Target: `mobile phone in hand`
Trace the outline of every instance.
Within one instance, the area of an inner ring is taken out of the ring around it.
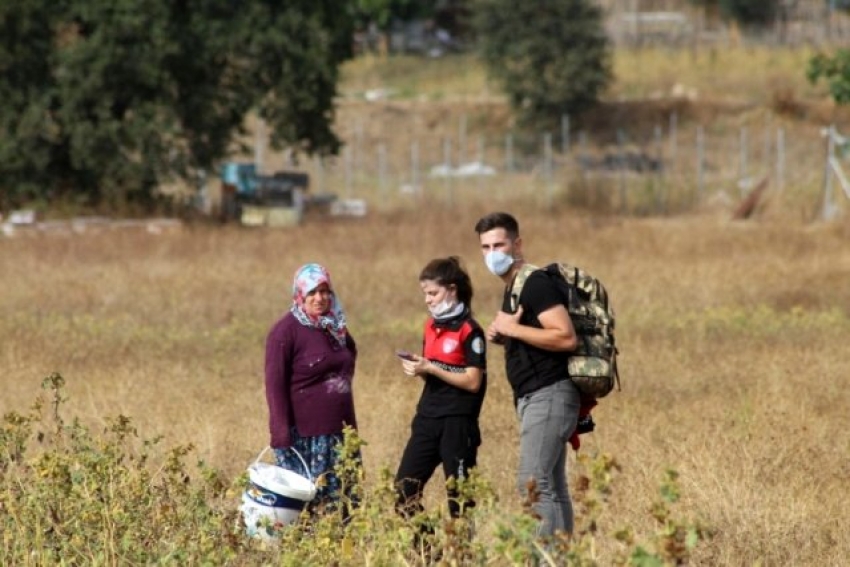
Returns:
[[[415,360],[413,354],[405,350],[396,350],[396,355],[400,358],[404,360],[413,361]]]

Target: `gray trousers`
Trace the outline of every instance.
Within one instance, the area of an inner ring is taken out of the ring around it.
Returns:
[[[576,426],[580,404],[580,394],[571,380],[563,380],[552,385],[544,387],[518,399],[517,410],[520,426],[520,459],[516,486],[524,499],[528,496],[528,485],[531,480],[535,481],[539,497],[532,508],[541,518],[538,535],[550,535],[559,530],[572,533],[574,525],[572,505],[568,491],[566,467],[567,443]]]

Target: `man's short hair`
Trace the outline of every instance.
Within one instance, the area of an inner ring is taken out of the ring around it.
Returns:
[[[475,231],[479,236],[483,233],[499,228],[501,228],[505,230],[509,238],[516,239],[519,235],[519,226],[517,221],[511,214],[504,212],[493,212],[481,218],[475,225]]]

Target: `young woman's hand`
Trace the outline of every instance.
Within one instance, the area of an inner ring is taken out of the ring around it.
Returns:
[[[418,355],[412,355],[412,360],[401,360],[404,373],[409,376],[422,375],[426,374],[431,364],[429,360]]]

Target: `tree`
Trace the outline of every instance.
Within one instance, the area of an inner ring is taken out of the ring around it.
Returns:
[[[178,176],[192,180],[199,170],[209,170],[229,153],[243,131],[246,115],[254,110],[269,123],[274,147],[286,145],[305,153],[335,153],[341,144],[331,129],[339,63],[350,56],[351,13],[332,0],[253,0],[233,3],[214,0],[151,0],[142,7],[134,0],[34,0],[0,4],[0,181],[7,207],[33,198],[76,197],[94,206],[114,199],[149,203],[157,186]]]
[[[577,115],[594,105],[611,78],[609,41],[603,30],[601,9],[591,0],[530,0],[522,3],[509,0],[475,0],[472,15],[481,56],[492,77],[498,81],[518,115],[519,126],[524,129],[553,127],[564,114]]]
[[[850,50],[840,49],[831,57],[824,54],[817,54],[810,60],[807,70],[807,76],[810,82],[816,83],[822,78],[828,82],[830,93],[837,104],[850,104]]]
[[[52,0],[34,0],[26,3],[0,3],[0,189],[0,206],[32,198],[51,175],[63,166],[59,164],[56,125],[49,110],[54,106],[53,89],[41,88],[51,82],[51,57],[57,23],[54,14],[62,10],[58,5],[55,13],[51,10]]]

